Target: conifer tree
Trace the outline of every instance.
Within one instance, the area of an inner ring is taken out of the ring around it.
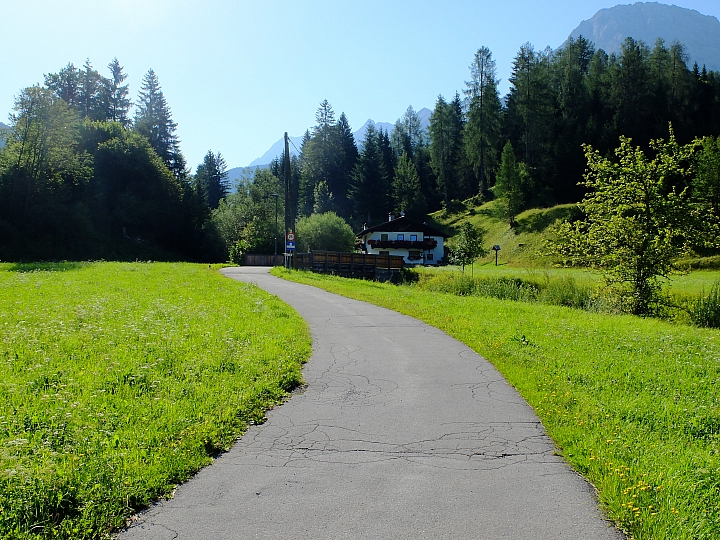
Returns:
[[[452,102],[448,103],[440,95],[430,121],[430,148],[431,165],[437,179],[438,190],[442,193],[444,208],[449,209],[451,200],[458,192],[460,176],[459,172],[462,144],[463,122],[459,97],[458,94]]]
[[[131,104],[129,97],[129,86],[126,84],[121,84],[128,78],[116,57],[107,66],[111,73],[111,78],[105,80],[104,97],[107,120],[117,122],[126,127],[130,125],[129,111]]]
[[[155,152],[159,155],[174,174],[178,177],[183,176],[186,172],[186,164],[179,148],[179,140],[176,134],[177,123],[173,122],[171,112],[160,86],[158,78],[154,71],[150,69],[145,76],[138,96],[134,127],[135,131],[147,138]]]
[[[504,216],[512,227],[515,223],[515,218],[522,209],[525,198],[525,191],[529,183],[529,176],[524,164],[516,162],[515,154],[511,143],[508,141],[503,149],[500,167],[498,172],[494,191],[496,196],[501,199],[501,204]]]
[[[380,222],[389,211],[390,207],[388,196],[387,172],[385,170],[382,154],[379,147],[377,133],[374,126],[370,125],[366,132],[362,150],[353,173],[353,180],[350,193],[354,206],[354,217],[357,221],[369,223]]]
[[[205,156],[202,164],[197,167],[195,179],[196,190],[205,201],[211,209],[216,209],[219,205],[220,200],[226,197],[229,192],[227,166],[225,160],[219,152],[215,155],[210,149]]]
[[[45,75],[45,86],[52,91],[69,106],[77,110],[78,104],[80,81],[80,74],[72,63],[68,63],[66,67],[62,68],[57,74],[49,74]]]
[[[352,180],[352,173],[358,158],[358,149],[347,117],[343,111],[340,116],[336,125],[338,141],[338,158],[337,169],[330,188],[334,195],[336,208],[341,217],[349,217],[352,211],[352,204],[348,197],[348,193]]]
[[[471,80],[466,82],[467,87],[464,92],[468,100],[468,117],[465,134],[465,151],[478,181],[478,188],[480,193],[486,192],[490,184],[490,178],[495,170],[497,159],[497,148],[500,135],[501,121],[501,105],[497,89],[496,64],[488,47],[481,47],[475,54],[473,62],[470,67]]]
[[[403,212],[410,218],[419,219],[425,214],[426,207],[419,176],[415,166],[411,160],[407,153],[403,153],[399,160],[396,168],[392,185],[392,190],[394,210],[397,215]]]
[[[89,59],[87,59],[82,69],[79,73],[79,85],[77,101],[77,108],[82,117],[87,117],[93,120],[106,120],[105,111],[103,105],[103,91],[105,84],[104,78],[93,68]]]

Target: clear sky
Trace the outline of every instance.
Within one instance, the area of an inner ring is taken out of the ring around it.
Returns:
[[[157,75],[177,125],[182,149],[193,171],[208,150],[224,154],[229,167],[244,166],[263,154],[286,131],[297,137],[315,123],[314,113],[322,100],[327,98],[338,115],[345,112],[354,131],[369,119],[393,123],[409,106],[432,109],[439,93],[449,98],[462,91],[473,55],[480,46],[488,46],[496,60],[503,94],[507,91],[512,60],[522,43],[530,42],[538,49],[559,46],[580,22],[590,18],[600,9],[623,3],[611,0],[155,0],[0,0],[0,120],[5,121],[21,88],[42,82],[45,74],[57,72],[69,62],[80,68],[88,57],[100,73],[108,77],[107,64],[116,56],[129,76],[131,96],[135,100],[144,75],[151,67]],[[720,18],[720,0],[675,0],[674,4]]]

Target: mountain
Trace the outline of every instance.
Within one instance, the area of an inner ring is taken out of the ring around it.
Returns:
[[[366,133],[370,125],[374,126],[376,131],[380,131],[381,129],[389,134],[394,130],[394,123],[380,122],[375,122],[371,119],[368,119],[363,126],[353,133],[354,138],[359,150],[361,149],[366,136]]]
[[[240,178],[246,169],[264,167],[270,164],[275,157],[281,156],[284,150],[284,136],[277,141],[272,145],[268,151],[245,167],[239,167],[230,169],[229,173],[231,173],[229,177],[231,181],[235,178]],[[391,134],[394,129],[394,123],[380,122],[375,122],[371,119],[368,119],[363,126],[353,133],[357,145],[361,147],[363,141],[367,130],[370,125],[375,126],[376,130],[382,129]],[[421,122],[421,127],[427,130],[429,126],[429,119],[432,112],[428,108],[424,108],[417,112]],[[298,155],[300,146],[302,142],[302,136],[296,137],[290,136],[290,155]]]
[[[249,167],[266,166],[272,162],[274,158],[282,155],[284,151],[284,137],[281,137],[277,142],[273,144],[269,150],[262,156],[256,159],[247,166]],[[302,142],[302,136],[296,137],[290,136],[290,146],[289,144],[290,155],[298,155],[300,146]]]
[[[268,165],[258,166],[236,167],[228,170],[228,181],[230,185],[232,191],[234,192],[236,182],[243,179],[248,179],[252,180],[257,169],[267,167]]]
[[[668,48],[676,40],[684,44],[689,58],[689,66],[696,62],[700,66],[705,65],[708,69],[720,71],[720,21],[712,16],[702,15],[699,11],[653,2],[637,2],[630,5],[620,5],[598,11],[590,20],[583,21],[570,35],[574,40],[581,35],[595,44],[596,49],[604,49],[608,54],[619,52],[622,41],[627,37],[644,41],[651,49],[658,37],[664,39]]]

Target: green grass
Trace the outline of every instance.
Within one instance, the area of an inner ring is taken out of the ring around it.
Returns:
[[[465,271],[453,266],[417,268],[413,270],[418,288],[439,292],[448,292],[460,295],[488,296],[497,298],[538,302],[577,308],[595,312],[620,313],[625,311],[620,297],[613,288],[606,287],[601,274],[591,270],[575,268],[541,268],[508,266],[483,263],[466,267]],[[720,297],[716,292],[720,286],[720,272],[706,270],[674,275],[664,282],[662,304],[657,307],[657,317],[682,324],[697,324],[701,326],[720,327],[720,317],[708,317],[713,310],[720,312]],[[699,309],[704,314],[696,314]]]
[[[609,517],[633,539],[715,539],[720,537],[720,332],[630,316],[601,315],[563,307],[425,291],[413,286],[397,286],[275,269],[275,274],[399,311],[422,320],[451,334],[491,361],[534,408],[561,453],[571,465],[597,487],[601,504]]]
[[[286,393],[301,382],[301,365],[310,355],[310,334],[304,321],[280,301],[255,287],[223,278],[215,268],[192,264],[98,263],[63,263],[40,265],[0,265],[0,405],[0,537],[9,539],[50,538],[101,538],[155,498],[171,494],[173,488],[227,447],[252,423],[262,422],[266,409],[283,400]]]

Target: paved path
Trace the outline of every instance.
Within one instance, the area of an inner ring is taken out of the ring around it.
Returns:
[[[362,538],[415,539],[618,539],[623,537],[601,517],[592,488],[558,457],[533,411],[486,360],[440,331],[414,319],[387,310],[272,277],[264,268],[229,268],[222,271],[229,278],[253,282],[292,305],[308,322],[312,331],[314,355],[303,371],[309,388],[269,414],[265,425],[252,427],[232,449],[177,490],[175,497],[146,511],[120,539],[193,540],[257,538],[355,539]]]

